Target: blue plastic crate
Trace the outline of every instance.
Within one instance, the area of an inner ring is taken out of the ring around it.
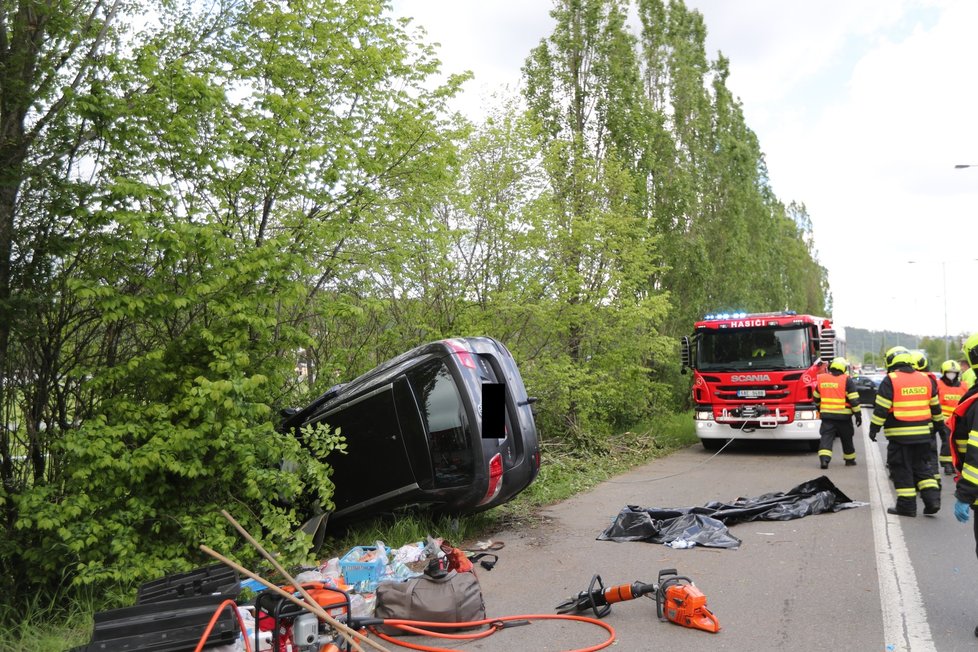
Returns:
[[[370,583],[377,583],[384,571],[385,565],[383,558],[375,558],[369,561],[358,561],[366,552],[376,550],[376,546],[358,546],[353,548],[340,559],[340,567],[345,583],[354,586],[366,581]]]

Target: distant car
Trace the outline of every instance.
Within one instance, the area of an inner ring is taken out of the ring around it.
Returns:
[[[294,432],[306,425],[324,423],[339,429],[346,442],[346,454],[335,452],[325,458],[333,469],[335,511],[329,514],[329,522],[366,517],[408,505],[423,504],[442,512],[457,514],[477,512],[505,503],[527,487],[539,473],[540,455],[537,432],[524,384],[510,351],[501,343],[489,337],[467,337],[433,342],[408,351],[345,384],[331,388],[305,408],[284,410],[283,432]]]
[[[866,374],[852,378],[859,394],[860,405],[874,405],[877,390],[885,374]]]

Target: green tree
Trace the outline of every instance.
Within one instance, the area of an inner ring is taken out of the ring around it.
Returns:
[[[129,33],[125,49],[100,59],[100,75],[66,106],[61,136],[78,144],[59,171],[65,181],[41,177],[21,199],[24,206],[44,206],[52,224],[69,214],[66,244],[38,263],[48,274],[34,306],[56,347],[51,386],[70,395],[31,398],[43,414],[57,414],[67,429],[45,430],[51,463],[59,472],[14,485],[0,498],[8,509],[3,576],[14,592],[55,585],[63,578],[76,583],[144,579],[199,563],[198,543],[226,549],[235,544],[217,510],[228,507],[290,559],[304,552],[304,540],[292,536],[300,515],[291,501],[301,494],[328,508],[331,491],[327,468],[315,460],[337,442],[325,433],[310,433],[304,443],[274,431],[276,407],[302,399],[295,372],[297,358],[314,350],[320,335],[313,316],[341,312],[350,302],[342,291],[375,274],[375,252],[391,244],[390,210],[444,175],[452,144],[444,104],[464,78],[433,87],[427,81],[439,68],[431,49],[384,13],[384,4],[367,0],[340,4],[311,0],[307,2],[168,6],[140,37]],[[44,349],[45,340],[25,330],[19,339],[26,352]],[[35,215],[16,212],[17,224],[28,225]],[[2,458],[13,466],[15,450]]]
[[[551,298],[549,340],[539,371],[557,382],[549,384],[554,394],[544,397],[561,421],[550,425],[569,433],[579,446],[593,446],[602,427],[646,411],[653,393],[646,365],[656,350],[657,328],[669,303],[663,293],[650,291],[647,283],[655,268],[655,240],[637,197],[629,152],[622,146],[629,121],[644,114],[632,36],[625,30],[626,4],[596,0],[571,0],[557,3],[552,15],[557,22],[552,35],[534,49],[523,67],[530,118],[538,122],[543,168],[547,177],[549,199],[544,210],[542,228],[535,234],[536,250],[549,269]]]

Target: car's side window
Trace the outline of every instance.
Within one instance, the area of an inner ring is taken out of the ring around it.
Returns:
[[[428,437],[436,487],[465,485],[472,481],[474,470],[474,460],[473,445],[463,404],[456,383],[446,365],[441,360],[435,360],[409,372],[408,377],[420,408]]]

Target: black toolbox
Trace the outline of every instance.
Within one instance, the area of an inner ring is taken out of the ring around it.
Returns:
[[[219,563],[187,572],[168,575],[160,579],[147,582],[141,585],[138,590],[136,604],[145,604],[180,598],[219,593],[236,597],[240,591],[240,582],[238,574],[234,569]]]
[[[234,600],[240,592],[240,582],[236,572],[220,564],[172,575],[145,583],[138,589],[136,605],[97,613],[94,617],[94,630],[89,644],[74,648],[69,652],[194,652],[216,610],[226,600]],[[237,640],[240,630],[234,605],[225,605],[205,644],[203,649],[232,644]]]

